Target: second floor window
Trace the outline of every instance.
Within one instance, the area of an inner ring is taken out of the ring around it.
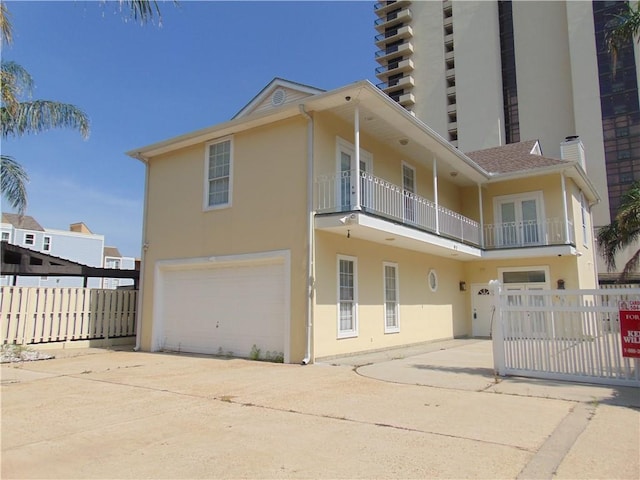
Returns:
[[[43,241],[43,251],[50,251],[51,249],[51,237],[47,236],[44,236]]]
[[[8,242],[10,241],[10,233],[8,232],[2,232],[2,234],[1,241]]]
[[[207,182],[205,206],[208,208],[222,207],[231,205],[232,167],[232,143],[230,139],[210,144],[207,147]]]
[[[36,235],[27,233],[24,238],[24,244],[27,245],[34,245],[35,243],[35,236]]]

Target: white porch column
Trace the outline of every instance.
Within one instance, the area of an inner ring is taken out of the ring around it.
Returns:
[[[483,201],[482,188],[481,184],[478,184],[478,195],[479,209],[480,231],[479,230],[480,238],[480,246],[484,249],[484,231],[483,208]]]
[[[355,190],[355,201],[354,210],[361,210],[361,185],[362,183],[360,177],[360,141],[359,108],[359,104],[356,102],[354,112],[354,131],[355,153],[355,177],[352,184]]]
[[[568,218],[568,214],[567,197],[565,176],[564,172],[561,172],[561,180],[562,196],[563,204],[564,226],[564,243],[567,244],[569,243],[570,235]]]
[[[435,156],[433,159],[433,178],[434,198],[436,213],[435,219],[436,225],[436,234],[440,234],[439,221],[439,213],[438,190],[438,185],[437,164]]]

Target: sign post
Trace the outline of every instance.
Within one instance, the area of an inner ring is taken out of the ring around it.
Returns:
[[[640,358],[640,300],[631,300],[629,301],[619,301],[619,312],[621,339],[622,357]]]

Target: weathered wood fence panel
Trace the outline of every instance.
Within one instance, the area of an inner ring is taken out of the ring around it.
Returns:
[[[136,332],[135,324],[137,297],[138,292],[134,290],[110,290],[79,288],[23,287],[2,286],[0,290],[0,339],[3,344],[36,344],[80,340],[104,339],[135,336]]]
[[[622,356],[619,310],[619,302],[623,300],[640,300],[640,288],[624,288],[568,291],[564,290],[541,290],[503,291],[498,283],[493,283],[495,290],[496,314],[492,332],[495,369],[501,375],[513,375],[604,384],[640,386],[640,359]]]

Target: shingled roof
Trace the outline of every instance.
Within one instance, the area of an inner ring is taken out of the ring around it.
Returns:
[[[12,225],[16,228],[27,230],[40,231],[44,231],[44,228],[31,216],[8,213],[2,213],[2,223],[7,223]]]
[[[564,160],[545,157],[540,154],[539,144],[537,140],[530,140],[482,150],[465,153],[465,154],[486,171],[492,174],[503,174],[537,169],[546,167],[572,163]]]

